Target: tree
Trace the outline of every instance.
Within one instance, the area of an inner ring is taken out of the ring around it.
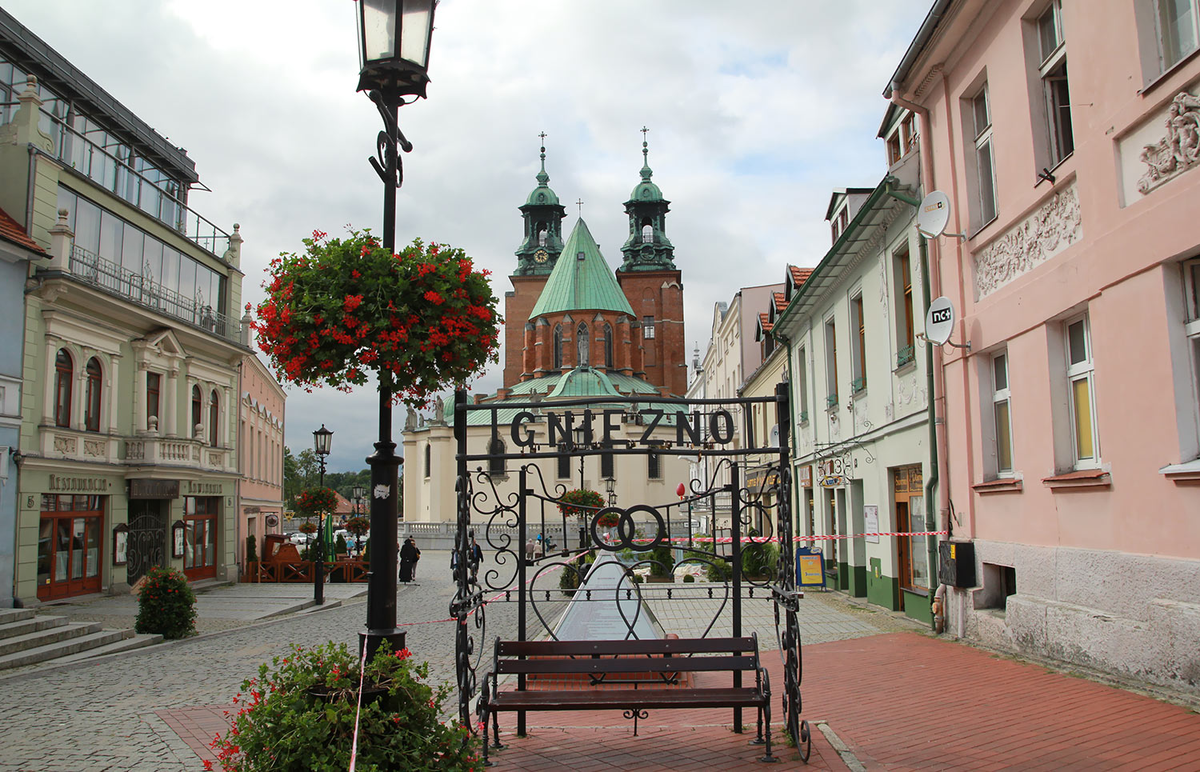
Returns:
[[[311,449],[302,450],[299,454],[294,454],[285,446],[284,457],[284,488],[285,506],[290,509],[294,507],[294,499],[303,490],[316,485],[319,477],[319,466],[315,452]]]

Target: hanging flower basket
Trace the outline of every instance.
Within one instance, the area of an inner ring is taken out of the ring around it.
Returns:
[[[355,516],[347,520],[344,527],[347,531],[356,536],[361,536],[367,533],[370,528],[370,522],[367,517],[359,516]]]
[[[600,493],[586,489],[576,489],[567,492],[559,500],[558,506],[561,512],[566,515],[574,515],[587,516],[603,507],[605,503]]]
[[[333,489],[327,488],[310,488],[303,491],[296,497],[294,505],[295,512],[303,516],[313,516],[323,513],[333,512],[337,505],[337,496]]]
[[[310,521],[306,521],[299,526],[299,532],[306,534],[312,534],[316,532],[317,528],[316,524]]]
[[[377,373],[381,388],[390,389],[396,400],[414,407],[424,407],[430,395],[467,380],[489,362],[497,362],[499,318],[487,270],[477,270],[463,250],[416,240],[396,254],[382,248],[369,231],[350,230],[348,238],[328,240],[325,233],[314,231],[302,254],[284,254],[272,261],[264,287],[268,296],[258,306],[252,323],[260,347],[282,379],[308,389],[326,384],[345,391],[368,382],[368,370]]]

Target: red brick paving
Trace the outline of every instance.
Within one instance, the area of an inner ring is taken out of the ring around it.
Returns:
[[[1190,710],[1118,689],[991,654],[968,646],[911,633],[894,633],[804,647],[803,716],[814,724],[811,769],[848,769],[814,723],[826,722],[868,770],[1200,770],[1200,716]],[[514,737],[515,715],[501,715],[502,740],[508,747],[492,756],[499,770],[688,770],[760,770],[802,767],[794,750],[783,744],[775,698],[775,751],[785,762],[773,767],[757,762],[763,748],[746,744],[754,737],[754,711],[743,712],[746,734],[733,734],[731,710],[652,711],[639,725],[639,737],[632,736],[632,724],[615,711],[529,713],[527,738]],[[204,707],[158,713],[203,758],[214,758],[206,745],[225,726],[224,707]],[[783,680],[778,652],[763,655],[776,691]]]

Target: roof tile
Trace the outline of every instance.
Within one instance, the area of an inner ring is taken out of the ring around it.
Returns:
[[[0,209],[0,238],[11,242],[42,255],[48,254],[37,243],[30,238],[22,226],[2,209]]]

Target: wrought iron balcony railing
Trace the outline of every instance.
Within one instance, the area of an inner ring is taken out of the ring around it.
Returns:
[[[865,376],[853,379],[851,383],[851,391],[856,394],[864,390],[867,384],[867,380]]]
[[[72,246],[69,262],[69,272],[74,278],[143,307],[183,322],[235,343],[241,343],[241,324],[210,306],[183,296],[142,275],[135,273],[78,246]]]
[[[827,408],[833,408],[839,404],[839,395],[836,393],[827,396],[826,401]]]
[[[914,346],[909,345],[898,350],[897,357],[897,369],[914,361],[915,357],[915,351]]]

